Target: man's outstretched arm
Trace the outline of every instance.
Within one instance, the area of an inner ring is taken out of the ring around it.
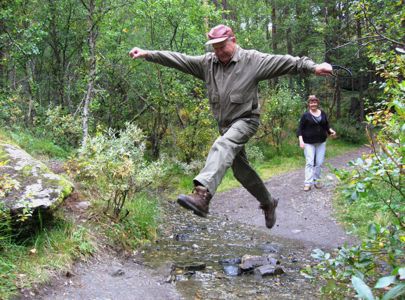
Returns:
[[[204,56],[189,56],[181,53],[169,51],[156,51],[146,50],[136,47],[135,47],[129,52],[129,56],[134,59],[143,58],[149,61],[163,65],[172,68],[174,68],[188,74],[190,74],[200,79],[204,80],[204,76],[203,63]]]
[[[332,74],[332,67],[330,64],[326,63],[317,64],[307,57],[294,57],[290,55],[274,55],[262,53],[256,51],[253,52],[254,56],[253,62],[257,71],[256,76],[258,80],[262,80],[269,79],[287,74],[314,74],[318,76],[326,76]]]

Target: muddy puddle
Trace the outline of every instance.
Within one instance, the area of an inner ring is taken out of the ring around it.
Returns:
[[[206,219],[200,218],[174,204],[170,204],[166,211],[171,211],[170,215],[166,216],[161,229],[160,240],[141,249],[142,260],[158,274],[165,277],[165,282],[175,285],[178,292],[186,299],[319,299],[318,287],[314,286],[310,281],[300,274],[300,270],[307,265],[313,263],[310,256],[311,247],[306,246],[299,241],[273,236],[271,230],[262,230],[253,226],[230,221],[219,216],[211,215]],[[239,260],[244,255],[257,255],[264,256],[271,255],[277,258],[285,274],[263,277],[254,273],[249,273],[238,275],[237,268]],[[264,216],[258,212],[258,219]]]

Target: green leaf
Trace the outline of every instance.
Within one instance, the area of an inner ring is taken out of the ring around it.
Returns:
[[[405,283],[401,283],[393,288],[389,291],[383,296],[382,300],[386,300],[398,298],[400,296],[405,294]]]
[[[375,224],[373,223],[369,225],[368,231],[368,235],[369,237],[373,237],[375,238],[377,234],[377,228]]]
[[[377,282],[375,286],[375,288],[383,288],[387,287],[396,281],[396,277],[395,275],[393,276],[388,276],[380,278]]]
[[[358,295],[358,296],[367,300],[374,300],[374,297],[371,290],[364,282],[364,281],[359,278],[355,276],[352,276],[352,284]]]
[[[358,270],[356,268],[354,271],[356,277],[361,278],[359,279],[364,280],[364,274]]]

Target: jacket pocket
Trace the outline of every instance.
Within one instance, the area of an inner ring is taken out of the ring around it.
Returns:
[[[218,103],[219,101],[219,95],[215,93],[212,93],[209,97],[209,102],[215,104],[213,103]]]
[[[246,98],[243,94],[238,93],[236,94],[231,94],[230,97],[230,101],[233,103],[237,104],[241,104],[247,102],[248,102],[247,96]]]

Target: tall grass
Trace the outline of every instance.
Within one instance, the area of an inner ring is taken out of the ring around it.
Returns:
[[[388,207],[384,202],[383,199],[388,200],[390,204],[397,212],[399,216],[405,216],[405,207],[403,204],[403,200],[400,195],[396,193],[392,193],[388,184],[380,183],[379,188],[368,193],[366,197],[361,197],[354,201],[348,201],[345,196],[339,192],[334,203],[339,221],[350,231],[355,233],[359,236],[363,236],[367,235],[369,224],[374,223],[384,226],[391,224],[396,224],[397,220],[393,218],[393,216]]]
[[[67,149],[57,145],[51,140],[47,138],[35,136],[27,130],[23,129],[13,130],[13,131],[2,129],[0,127],[0,142],[6,143],[10,143],[15,144],[19,146],[29,153],[36,156],[48,156],[54,158],[60,159],[64,159],[68,157],[70,153],[71,149]]]
[[[0,254],[0,299],[8,299],[17,294],[19,289],[32,287],[33,284],[42,283],[50,279],[53,274],[66,270],[73,261],[79,257],[87,255],[95,251],[95,245],[88,230],[79,225],[75,225],[71,220],[66,220],[65,216],[58,216],[52,224],[34,235],[27,240],[21,241],[10,235],[7,239],[3,239],[1,243]]]
[[[112,221],[106,216],[96,224],[100,229],[102,234],[108,237],[111,244],[125,250],[130,251],[147,241],[154,240],[156,237],[156,231],[159,215],[158,199],[146,193],[135,194],[135,197],[127,200],[123,208],[123,211],[129,213],[120,222]],[[103,201],[99,200],[95,207],[95,211],[97,215],[102,215],[101,211],[103,208]]]

